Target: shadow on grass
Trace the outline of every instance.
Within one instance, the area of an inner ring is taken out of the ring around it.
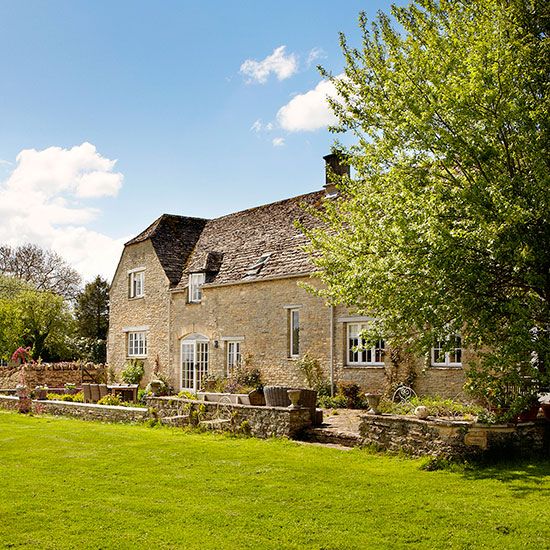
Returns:
[[[488,479],[500,481],[508,485],[510,489],[518,496],[524,496],[535,491],[539,496],[550,495],[550,487],[548,487],[550,478],[550,459],[518,459],[503,459],[472,465],[464,469],[463,473],[466,478],[473,480],[481,480]]]

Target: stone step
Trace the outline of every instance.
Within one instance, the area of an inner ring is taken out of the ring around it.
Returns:
[[[363,443],[363,439],[358,433],[340,431],[332,429],[322,428],[311,428],[304,433],[303,439],[307,441],[325,444],[336,445],[347,447],[360,447]]]
[[[173,426],[180,427],[187,426],[189,423],[189,415],[175,415],[177,416],[164,417],[160,420],[162,424],[169,426]]]

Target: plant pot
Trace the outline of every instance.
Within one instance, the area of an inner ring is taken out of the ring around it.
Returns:
[[[381,395],[380,394],[372,393],[366,393],[365,396],[367,400],[369,407],[370,407],[368,411],[369,414],[379,414],[379,409],[378,409],[381,397]]]
[[[537,420],[538,412],[540,407],[538,402],[527,409],[518,415],[518,422],[531,422]]]
[[[550,403],[542,403],[540,407],[542,410],[546,419],[546,420],[550,421]]]
[[[36,390],[35,391],[35,399],[40,400],[46,400],[47,398],[47,391],[49,390],[43,389],[38,389]]]
[[[415,408],[414,414],[420,419],[426,419],[429,415],[429,409],[425,406],[419,406]]]
[[[288,407],[292,409],[296,409],[300,408],[299,402],[300,400],[301,390],[299,389],[291,389],[287,390],[288,397],[290,401],[291,405]]]

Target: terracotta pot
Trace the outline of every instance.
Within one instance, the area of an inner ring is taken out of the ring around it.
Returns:
[[[518,415],[518,422],[531,422],[536,420],[540,406],[538,402],[534,404],[528,409],[527,409]]]
[[[542,409],[545,418],[550,421],[550,403],[543,403],[540,408]]]

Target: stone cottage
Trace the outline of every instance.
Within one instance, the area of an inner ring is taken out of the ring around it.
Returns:
[[[320,206],[336,192],[327,175],[325,189],[210,220],[164,214],[141,233],[126,243],[112,283],[110,298],[110,325],[108,341],[108,364],[120,371],[130,358],[144,360],[147,381],[156,367],[169,375],[175,388],[193,391],[200,388],[202,379],[207,375],[223,376],[243,360],[261,369],[264,380],[270,384],[301,385],[305,382],[295,362],[307,352],[319,360],[327,380],[357,382],[367,391],[379,390],[400,378],[413,378],[417,393],[454,397],[460,394],[464,380],[460,339],[456,338],[456,348],[453,354],[438,348],[427,350],[425,357],[404,358],[385,349],[384,341],[379,341],[375,348],[357,351],[362,328],[369,320],[341,306],[333,307],[303,288],[300,283],[320,284],[310,277],[313,267],[303,249],[306,239],[294,224],[297,219],[306,226],[319,222],[304,211],[304,206]],[[327,171],[346,172],[349,168],[339,165],[335,155],[326,155]]]

